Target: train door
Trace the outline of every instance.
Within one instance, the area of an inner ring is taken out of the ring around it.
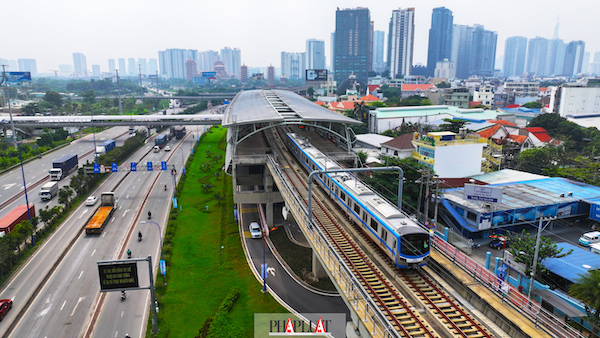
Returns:
[[[388,232],[384,226],[382,226],[381,229],[380,243],[380,247],[385,251],[387,251],[386,246],[388,234]]]

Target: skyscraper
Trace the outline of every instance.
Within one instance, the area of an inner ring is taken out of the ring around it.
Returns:
[[[75,52],[77,53],[75,53],[71,54],[73,55],[74,73],[75,77],[87,77],[87,67],[86,58],[84,54]]]
[[[389,25],[388,46],[388,56],[387,60],[391,78],[402,78],[411,75],[413,57],[414,39],[414,8],[409,8],[405,9],[393,10]]]
[[[138,75],[141,69],[141,74],[145,75],[149,74],[147,71],[147,62],[145,58],[139,58],[138,61]]]
[[[154,75],[158,73],[158,64],[157,59],[152,59],[149,59],[148,68],[148,74],[150,75]]]
[[[548,54],[546,58],[547,70],[547,75],[562,75],[565,61],[565,57],[567,45],[560,39],[557,38],[552,40],[548,41]]]
[[[267,79],[268,83],[274,83],[275,81],[275,69],[271,64],[267,69]]]
[[[18,59],[18,67],[19,71],[23,71],[32,73],[29,75],[33,76],[37,76],[37,67],[36,60],[34,59]]]
[[[196,50],[172,49],[168,49],[164,51],[159,51],[159,59],[160,73],[161,77],[168,78],[173,78],[182,79],[186,78],[185,69],[185,62],[190,59],[196,61],[198,57],[198,52]]]
[[[219,60],[219,54],[217,51],[210,50],[206,51],[199,52],[199,58],[198,67],[199,71],[213,71],[213,67],[214,63],[218,58]]]
[[[237,48],[224,47],[226,48],[221,49],[220,54],[220,58],[223,62],[225,66],[225,70],[227,71],[227,74],[235,76],[238,79],[241,67],[241,51]]]
[[[504,60],[504,64],[503,69],[505,77],[516,76],[520,76],[524,73],[525,60],[527,48],[527,38],[520,36],[515,36],[506,39],[505,45]]]
[[[582,41],[571,41],[567,46],[566,50],[564,66],[563,74],[569,76],[576,75],[582,72],[582,66],[584,57],[585,49],[585,43]]]
[[[127,75],[132,76],[136,76],[138,69],[137,65],[136,64],[135,58],[128,58],[127,73]],[[122,74],[125,75],[125,74],[126,73]]]
[[[325,45],[324,41],[320,40],[313,39],[309,39],[306,43],[306,69],[326,69],[325,54]]]
[[[126,66],[125,59],[123,58],[119,58],[118,61],[118,66],[119,66],[118,70],[120,74],[120,76],[124,76],[126,73]]]
[[[96,77],[100,77],[101,74],[100,65],[92,65],[92,76]]]
[[[297,80],[305,78],[305,72],[306,68],[305,53],[293,53],[281,52],[281,76],[291,80]]]
[[[109,59],[108,62],[109,72],[113,74],[115,74],[115,68],[116,70],[115,61],[114,59]]]
[[[456,78],[466,79],[473,75],[478,76],[491,76],[494,72],[497,38],[497,33],[486,30],[480,25],[469,26],[461,25],[454,25],[453,30],[452,55],[452,59],[456,64]]]
[[[372,70],[378,73],[381,73],[385,71],[387,66],[384,62],[385,37],[385,31],[374,31],[373,46],[373,59]]]
[[[427,67],[429,75],[433,77],[437,62],[446,59],[451,60],[453,25],[453,16],[452,11],[444,7],[433,8],[432,15],[432,20],[431,27],[429,31],[428,52]]]
[[[189,59],[185,61],[185,79],[188,81],[192,81],[192,79],[198,75],[197,66],[196,62],[191,59]]]
[[[547,58],[549,54],[548,39],[540,37],[537,37],[529,39],[528,46],[526,69],[527,72],[533,75],[542,76],[548,76],[548,69],[546,66]]]
[[[361,88],[365,88],[368,80],[368,75],[372,68],[372,53],[373,45],[372,41],[373,33],[373,24],[370,18],[370,13],[368,8],[358,8],[354,9],[338,9],[336,12],[336,25],[334,49],[334,68],[335,80],[340,84],[347,80],[353,73],[356,77],[356,80],[361,84]]]

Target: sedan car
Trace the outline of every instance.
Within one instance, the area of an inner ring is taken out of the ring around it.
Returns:
[[[12,307],[13,303],[11,299],[1,299],[0,302],[0,321],[1,321]]]
[[[96,204],[98,199],[96,196],[90,196],[86,199],[85,204],[88,206],[92,206]]]
[[[509,247],[509,241],[508,239],[500,238],[494,238],[489,244],[489,246],[490,248],[498,250],[502,250]]]
[[[258,223],[259,222],[251,222],[249,226],[249,228],[251,235],[252,238],[261,238],[262,236],[262,234],[260,226]]]
[[[169,151],[172,149],[168,146],[165,146],[164,149],[165,151]]]

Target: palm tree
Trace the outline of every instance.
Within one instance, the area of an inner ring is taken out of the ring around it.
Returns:
[[[585,319],[587,320],[595,326],[599,326],[600,322],[600,270],[596,269],[592,269],[585,274],[580,275],[580,278],[570,287],[569,292],[570,295],[582,301],[584,304],[587,315]]]

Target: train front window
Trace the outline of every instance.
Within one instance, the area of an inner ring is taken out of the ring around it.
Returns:
[[[409,234],[401,236],[400,251],[402,254],[412,256],[418,256],[426,254],[429,250],[429,234]]]

